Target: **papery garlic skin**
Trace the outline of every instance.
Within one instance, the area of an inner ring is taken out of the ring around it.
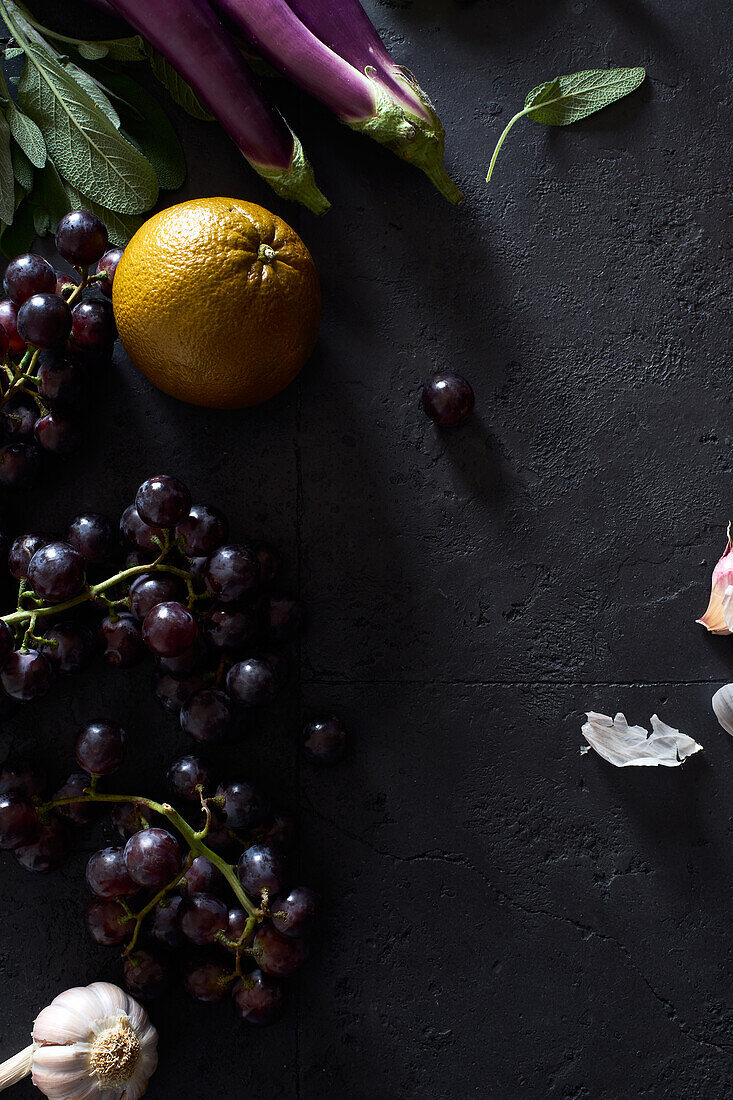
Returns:
[[[733,736],[733,684],[727,684],[719,689],[712,697],[712,708],[722,728],[729,734]]]
[[[728,623],[733,623],[733,543],[731,539],[731,525],[729,524],[727,532],[727,542],[723,554],[713,570],[709,604],[703,616],[696,621],[712,633],[722,635],[733,634],[733,627]]]
[[[60,995],[38,1015],[33,1028],[34,1048],[32,1066],[32,1082],[50,1100],[137,1100],[145,1093],[149,1079],[157,1065],[157,1033],[143,1008],[125,992],[110,983],[98,982],[86,987],[71,988]]]

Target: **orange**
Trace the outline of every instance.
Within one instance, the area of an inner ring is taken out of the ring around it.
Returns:
[[[161,391],[200,406],[232,408],[254,405],[276,395],[295,378],[314,348],[319,326],[321,301],[318,277],[313,260],[299,236],[282,219],[257,205],[236,199],[212,198],[184,202],[164,210],[147,220],[128,243],[113,279],[113,305],[120,338],[131,360]]]

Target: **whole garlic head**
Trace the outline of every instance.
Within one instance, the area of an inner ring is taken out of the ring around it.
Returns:
[[[40,1012],[33,1026],[32,1081],[49,1100],[137,1100],[145,1093],[149,1079],[157,1065],[157,1033],[143,1008],[132,998],[116,986],[105,982],[97,982],[85,987],[76,987],[59,994],[51,1004]]]

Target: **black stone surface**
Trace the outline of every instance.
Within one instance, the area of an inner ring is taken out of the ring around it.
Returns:
[[[334,209],[322,221],[277,202],[216,127],[174,115],[188,153],[189,179],[180,197],[228,193],[263,202],[294,223],[317,259],[326,310],[319,349],[297,384],[265,407],[233,414],[189,408],[154,391],[119,351],[87,452],[9,512],[12,529],[59,528],[83,506],[118,514],[145,475],[162,470],[183,476],[197,497],[224,507],[239,533],[266,537],[284,550],[290,581],[309,605],[299,691],[230,755],[234,771],[256,777],[300,814],[302,876],[327,896],[329,917],[322,948],[300,977],[287,1018],[272,1029],[254,1030],[236,1020],[227,1004],[207,1008],[173,997],[151,1009],[162,1039],[150,1100],[251,1096],[261,1100],[390,1100],[403,1097],[720,1098],[731,1093],[730,800],[733,748],[709,709],[713,689],[732,677],[733,643],[708,637],[693,621],[702,611],[731,508],[730,265],[730,31],[727,4],[656,0],[420,0],[366,5],[395,54],[433,95],[448,132],[447,163],[467,195],[462,209],[450,209],[418,173],[340,126],[280,82],[276,92],[309,152]],[[34,879],[6,855],[0,862],[0,1054],[21,1048],[38,1009],[69,985],[117,975],[114,951],[90,946],[82,926],[84,862],[99,840],[89,835],[66,870]],[[144,668],[120,674],[99,666],[4,726],[0,745],[39,752],[61,779],[79,723],[108,712],[127,726],[134,746],[120,782],[156,792],[168,760],[189,746],[154,703]],[[569,130],[550,130],[524,121],[506,142],[491,189],[482,180],[496,136],[532,86],[563,71],[643,63],[650,74],[640,93]],[[580,757],[582,712],[590,707],[645,723],[655,710],[706,746],[681,770],[616,770],[593,754]],[[438,368],[464,372],[476,390],[477,416],[464,430],[442,435],[417,409],[421,380]],[[336,709],[354,730],[350,758],[330,772],[299,764],[295,741],[301,707]],[[63,13],[40,1],[32,9],[84,34],[112,28],[75,2]]]

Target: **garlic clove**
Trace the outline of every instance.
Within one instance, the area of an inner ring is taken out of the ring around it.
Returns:
[[[712,633],[722,635],[728,635],[733,632],[726,619],[726,602],[729,607],[728,615],[733,621],[733,610],[730,606],[733,602],[733,593],[728,593],[728,589],[733,587],[733,543],[731,539],[731,525],[729,524],[727,532],[727,541],[723,554],[717,563],[713,571],[709,604],[703,616],[696,621]]]
[[[722,728],[729,734],[733,736],[733,684],[727,684],[719,689],[712,697],[712,708]]]
[[[34,1053],[31,1077],[34,1084],[51,1100],[68,1100],[72,1097],[77,1098],[84,1094],[90,1082],[88,1070],[89,1044],[83,1043],[73,1043],[67,1046],[54,1044],[39,1046]]]

